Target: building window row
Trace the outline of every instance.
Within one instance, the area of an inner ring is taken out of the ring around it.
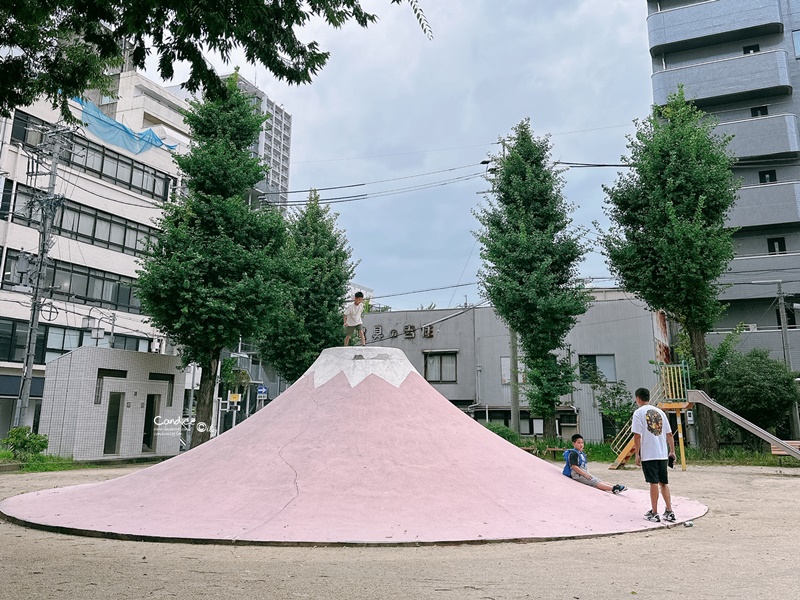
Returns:
[[[122,218],[66,199],[58,210],[53,221],[53,231],[58,235],[127,254],[141,256],[146,255],[146,242],[157,232],[155,228]],[[16,208],[11,220],[27,226],[37,225],[41,221],[37,203],[30,202],[37,191],[33,188],[18,183],[13,204]],[[0,207],[0,218],[5,218],[10,210],[13,184],[12,180],[6,180]]]
[[[44,294],[49,298],[68,301],[77,304],[91,305],[113,310],[118,310],[136,314],[140,313],[140,303],[134,292],[134,279],[116,274],[61,261],[53,261],[45,270],[43,285]],[[19,252],[9,249],[3,271],[2,289],[8,289],[20,285],[30,285],[27,276],[30,265],[23,269],[18,268]]]
[[[36,347],[34,360],[35,364],[44,364],[70,351],[83,346],[93,346],[110,347],[110,334],[106,334],[104,339],[92,339],[90,331],[74,328],[40,324],[37,333]],[[0,319],[0,362],[24,362],[28,328],[28,322],[8,319]],[[113,348],[144,352],[148,352],[150,348],[150,339],[125,335],[115,334]]]
[[[70,143],[62,152],[60,159],[71,167],[110,182],[119,187],[131,190],[148,197],[166,201],[169,196],[170,185],[175,183],[174,178],[167,174],[72,133]],[[11,139],[32,147],[37,146],[42,143],[44,137],[40,129],[53,126],[49,123],[21,111],[15,111]]]

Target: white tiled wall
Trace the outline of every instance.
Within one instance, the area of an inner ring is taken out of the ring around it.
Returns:
[[[179,428],[174,425],[162,427],[161,436],[154,427],[155,452],[142,452],[142,444],[147,394],[159,394],[161,398],[156,414],[164,420],[176,421],[181,418],[183,399],[184,373],[178,370],[181,361],[178,357],[93,347],[81,347],[47,364],[39,432],[48,436],[50,442],[48,452],[62,456],[70,456],[78,460],[92,460],[106,458],[128,458],[157,455],[172,456],[179,452]],[[121,434],[119,438],[119,454],[107,455],[103,453],[110,392],[121,392],[125,394],[121,409]],[[94,404],[98,368],[128,371],[125,379],[107,377],[103,379],[101,404]],[[168,382],[148,380],[150,373],[175,374],[172,407],[167,407]]]

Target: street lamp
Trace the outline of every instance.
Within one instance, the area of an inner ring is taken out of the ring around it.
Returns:
[[[101,316],[99,317],[92,317],[92,312],[97,307],[90,307],[89,314],[82,319],[82,329],[91,329],[91,338],[97,340],[103,339],[105,335],[105,330],[102,326],[102,322],[107,322],[111,324],[110,341],[110,348],[114,347],[116,313],[112,313],[108,315],[97,309]]]

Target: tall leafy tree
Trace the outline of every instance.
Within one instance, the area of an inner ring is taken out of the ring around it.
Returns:
[[[654,310],[661,310],[680,324],[689,336],[692,355],[701,377],[699,383],[704,389],[708,362],[705,334],[712,329],[724,308],[719,302],[717,281],[733,257],[732,230],[725,227],[725,217],[735,202],[738,185],[730,170],[735,160],[727,150],[729,139],[714,133],[715,121],[686,100],[682,88],[669,96],[667,105],[654,107],[651,116],[637,124],[637,133],[629,138],[630,156],[621,157],[630,170],[620,176],[613,186],[604,188],[607,195],[607,211],[613,227],[601,237],[610,269],[624,288],[640,297]],[[712,413],[705,407],[699,407],[699,438],[702,449],[714,451],[718,445]]]
[[[341,345],[344,336],[341,312],[355,267],[351,260],[352,251],[343,231],[337,227],[337,214],[331,212],[329,206],[320,206],[318,193],[313,189],[304,208],[289,218],[288,227],[290,239],[287,249],[294,268],[290,278],[291,298],[283,307],[283,318],[274,320],[267,325],[259,347],[262,358],[271,364],[286,379],[293,381],[299,378],[325,348]]]
[[[297,36],[298,29],[317,18],[336,29],[351,20],[365,28],[376,21],[376,16],[364,10],[360,0],[307,0],[303,2],[278,2],[259,0],[169,2],[165,0],[18,0],[0,3],[0,46],[11,49],[0,61],[0,116],[7,116],[15,107],[29,105],[40,96],[47,97],[70,120],[68,100],[94,88],[108,90],[110,80],[106,72],[109,67],[121,65],[125,52],[134,67],[142,69],[149,53],[157,54],[159,74],[165,79],[173,78],[175,61],[188,61],[191,73],[185,85],[191,92],[204,88],[208,94],[215,95],[226,90],[203,55],[207,51],[217,52],[227,62],[234,49],[241,48],[250,63],[260,63],[278,79],[297,84],[309,82],[327,62],[329,55],[314,40],[304,44]],[[423,31],[431,38],[431,29],[417,0],[408,1]],[[400,4],[404,0],[390,0],[392,4]]]
[[[509,139],[503,141],[504,153],[491,158],[488,180],[491,186],[491,199],[488,206],[475,213],[482,229],[476,234],[482,245],[483,266],[479,275],[483,293],[503,320],[518,334],[527,378],[526,391],[532,412],[545,418],[545,434],[555,436],[555,410],[560,396],[570,392],[576,371],[567,358],[556,353],[563,348],[566,335],[589,306],[590,296],[578,279],[578,265],[586,250],[577,233],[570,231],[569,207],[562,194],[564,181],[550,160],[550,139],[534,137],[527,119],[517,125]]]
[[[255,336],[267,321],[274,317],[288,298],[282,283],[285,279],[284,251],[286,232],[283,216],[275,209],[253,212],[243,202],[243,193],[264,177],[265,170],[257,158],[251,157],[248,147],[257,137],[264,119],[253,111],[250,99],[239,91],[234,77],[229,80],[226,96],[206,102],[194,102],[186,118],[193,133],[193,145],[188,155],[175,158],[187,177],[188,195],[166,205],[158,224],[160,228],[138,273],[137,294],[153,325],[170,337],[180,348],[184,361],[198,363],[202,368],[196,415],[198,423],[211,424],[214,387],[222,349],[236,345],[241,338]],[[193,447],[207,440],[210,432],[198,430],[192,438]]]

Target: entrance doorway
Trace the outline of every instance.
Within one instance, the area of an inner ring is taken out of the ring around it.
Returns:
[[[145,417],[143,429],[142,448],[142,452],[155,452],[155,445],[156,441],[155,430],[155,419],[158,413],[161,395],[157,394],[148,394],[146,397],[146,404]]]
[[[106,426],[104,448],[104,454],[119,454],[122,423],[122,406],[125,394],[121,392],[111,392],[109,395],[109,401]]]

